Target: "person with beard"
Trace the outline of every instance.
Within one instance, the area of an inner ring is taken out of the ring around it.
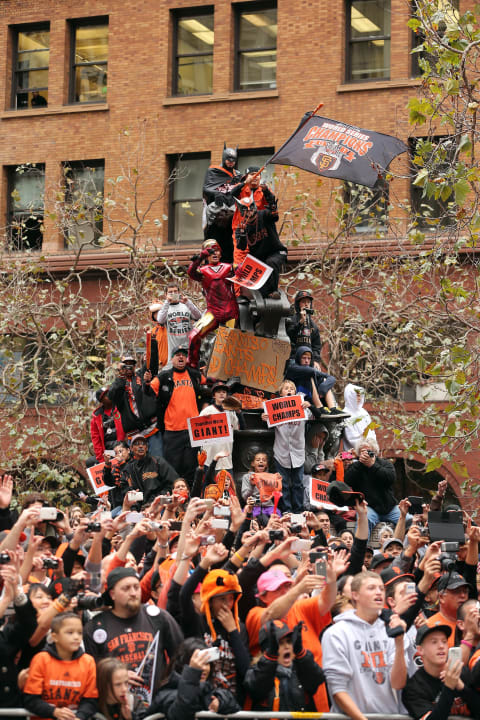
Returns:
[[[143,503],[148,504],[158,495],[163,494],[170,490],[178,475],[174,468],[163,457],[155,457],[149,454],[147,441],[141,434],[133,436],[131,447],[133,458],[125,467],[123,472],[124,484],[122,490],[123,494],[129,490],[135,490],[143,492]]]
[[[205,380],[199,371],[187,365],[188,348],[182,346],[176,349],[172,358],[172,368],[163,372],[158,376],[157,421],[163,432],[164,455],[165,459],[177,471],[175,477],[183,477],[192,486],[197,460],[197,449],[191,447],[188,429],[188,418],[198,416],[201,406],[203,395],[203,390],[201,386],[205,384]]]
[[[205,175],[203,187],[203,195],[205,208],[204,215],[204,239],[211,238],[216,240],[221,248],[222,260],[227,263],[232,263],[233,259],[232,223],[235,208],[233,196],[238,195],[244,186],[244,180],[236,168],[237,160],[237,150],[233,148],[227,148],[224,143],[221,166],[211,165]]]
[[[155,638],[158,640],[153,691],[158,690],[161,678],[167,663],[183,639],[182,633],[177,623],[168,612],[154,605],[145,605],[141,603],[141,589],[140,582],[134,569],[125,567],[117,567],[108,574],[104,596],[105,604],[113,607],[99,613],[86,624],[84,630],[84,649],[98,661],[108,656],[116,657],[128,666],[129,683],[135,693],[135,688],[143,685],[144,681],[136,672]]]
[[[280,272],[287,259],[287,248],[280,241],[276,227],[276,222],[278,218],[277,202],[272,192],[265,185],[262,193],[267,203],[264,209],[258,210],[252,195],[240,201],[234,198],[242,216],[242,219],[235,231],[236,243],[236,248],[241,251],[246,251],[251,255],[272,268],[272,273],[259,291],[263,297],[270,297],[274,299],[279,299],[278,285]]]

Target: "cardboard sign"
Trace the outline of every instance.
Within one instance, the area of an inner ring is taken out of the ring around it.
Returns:
[[[267,421],[268,427],[272,427],[294,421],[298,421],[307,420],[305,410],[302,406],[303,397],[299,395],[287,396],[264,401],[263,406],[268,417]]]
[[[220,380],[226,380],[232,377],[240,376],[240,384],[269,392],[276,392],[283,380],[285,364],[290,355],[291,349],[290,343],[286,341],[262,337],[236,329],[219,326],[209,362],[207,374]]]
[[[96,495],[101,495],[107,492],[113,488],[104,484],[103,477],[103,470],[105,466],[104,462],[95,465],[87,469],[87,474],[94,491]],[[116,458],[112,458],[111,462],[112,466],[118,465],[118,460]]]
[[[273,500],[273,493],[277,491],[281,492],[282,488],[282,476],[278,473],[254,473],[251,482],[256,486],[259,491],[260,497],[260,501],[262,504],[272,502]]]
[[[213,444],[220,442],[233,442],[233,433],[227,412],[217,413],[188,418],[188,427],[190,438],[191,447],[197,447]]]
[[[263,286],[272,273],[273,269],[261,261],[248,254],[235,272],[235,276],[227,279],[234,283],[246,288],[257,290]]]
[[[309,482],[310,492],[310,504],[316,507],[339,512],[347,511],[351,509],[346,506],[340,507],[335,505],[329,501],[327,494],[327,488],[329,483],[310,476]]]

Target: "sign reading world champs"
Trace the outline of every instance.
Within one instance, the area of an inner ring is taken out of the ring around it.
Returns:
[[[239,375],[241,384],[269,392],[276,392],[283,379],[285,364],[290,355],[290,342],[258,336],[236,329],[219,326],[214,346],[210,358],[207,374],[221,380],[225,380]]]
[[[306,114],[293,134],[275,154],[269,159],[267,163],[292,165],[313,173],[354,182],[370,187],[374,186],[380,175],[384,174],[393,158],[407,150],[407,146],[397,137],[359,128],[348,124],[311,114]]]

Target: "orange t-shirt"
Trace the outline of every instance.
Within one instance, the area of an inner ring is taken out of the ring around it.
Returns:
[[[26,694],[40,696],[42,700],[53,705],[57,708],[67,707],[73,710],[77,709],[82,698],[98,698],[96,682],[96,667],[94,658],[86,652],[76,659],[68,660],[61,660],[54,657],[47,651],[42,651],[34,656],[31,662],[27,680],[24,690]]]
[[[165,412],[164,421],[165,429],[169,431],[178,431],[188,429],[187,418],[198,416],[198,409],[195,390],[189,374],[186,370],[183,372],[173,372],[173,377],[174,389],[170,400]]]
[[[320,640],[320,632],[332,622],[330,613],[320,615],[318,608],[319,596],[297,600],[282,619],[292,630],[300,621],[304,622],[302,636],[304,648],[312,653],[316,662],[322,666],[322,650]],[[259,644],[259,634],[262,624],[262,616],[266,608],[258,606],[250,610],[246,619],[246,627],[249,637],[249,647],[252,657],[261,652]],[[328,712],[329,708],[325,682],[319,688],[314,697],[316,707],[319,712]]]
[[[432,616],[428,618],[426,623],[429,627],[433,627],[437,625],[447,625],[451,627],[452,631],[448,639],[448,647],[455,647],[455,640],[456,622],[447,619],[441,612],[438,612]]]

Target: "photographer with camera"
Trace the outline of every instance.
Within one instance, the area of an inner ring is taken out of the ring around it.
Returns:
[[[140,434],[144,436],[148,444],[149,453],[160,458],[163,454],[162,436],[157,427],[156,410],[156,396],[150,387],[152,378],[150,372],[144,368],[135,371],[136,359],[132,354],[125,354],[122,358],[117,369],[118,376],[108,389],[107,395],[113,405],[120,413],[122,426],[129,440],[134,436]]]
[[[345,472],[345,483],[355,491],[362,492],[368,504],[369,537],[379,521],[387,521],[396,524],[400,516],[400,511],[392,490],[395,479],[395,470],[393,465],[390,461],[379,457],[379,447],[376,441],[363,439],[356,444],[355,451],[358,459],[351,464]]]
[[[298,292],[295,296],[292,316],[286,322],[286,328],[291,344],[291,359],[295,357],[296,350],[301,346],[307,346],[311,348],[314,364],[317,370],[321,369],[320,365],[321,361],[320,353],[322,345],[319,330],[313,319],[314,312],[313,305],[313,295],[308,291],[303,290]]]
[[[432,627],[439,625],[447,625],[451,630],[448,640],[448,647],[460,646],[462,637],[462,633],[457,624],[459,608],[468,599],[469,585],[463,576],[451,569],[447,570],[440,579],[438,584],[439,598],[439,611],[427,619],[427,626]],[[443,564],[441,569],[445,570],[445,564]]]

